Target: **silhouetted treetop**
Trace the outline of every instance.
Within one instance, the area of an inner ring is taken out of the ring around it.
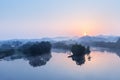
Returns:
[[[22,52],[27,55],[32,55],[33,56],[45,53],[50,53],[51,49],[51,44],[48,42],[36,42],[34,43],[28,43],[22,46],[21,49]]]
[[[85,54],[85,52],[86,48],[83,46],[79,44],[74,44],[73,46],[72,44],[71,51],[73,54],[74,55],[81,55]]]

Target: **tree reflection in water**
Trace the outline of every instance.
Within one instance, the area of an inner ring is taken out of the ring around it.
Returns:
[[[87,54],[88,60],[89,62],[91,59],[90,54],[90,50],[89,45],[87,48],[79,44],[74,44],[76,45],[73,45],[71,49],[72,55],[67,57],[72,58],[72,60],[76,62],[77,65],[81,65],[85,63],[85,57]]]
[[[30,65],[34,67],[36,67],[44,65],[49,61],[52,56],[51,55],[51,43],[46,41],[41,41],[43,42],[28,42],[22,45],[21,42],[19,45],[19,42],[15,42],[15,43],[11,45],[12,44],[2,44],[0,47],[0,59],[6,60],[8,61],[18,59],[24,59],[28,60]]]
[[[90,54],[83,54],[85,55],[74,55],[68,56],[68,58],[72,58],[72,60],[76,62],[77,65],[81,65],[85,63],[85,56],[87,55],[88,62],[89,60],[90,62],[91,58]]]
[[[75,56],[71,55],[73,56],[68,56],[71,57],[73,61],[75,61],[77,65],[81,65],[85,63],[85,56],[84,55],[80,56]]]
[[[50,53],[45,53],[47,54],[38,55],[40,56],[35,56],[27,58],[29,60],[29,64],[34,67],[36,67],[44,65],[49,61],[52,56]]]
[[[19,54],[16,54],[14,53],[8,56],[9,55],[6,56],[5,54],[3,58],[3,54],[0,54],[0,56],[2,56],[0,59],[3,60],[10,61],[18,59],[21,59],[28,60],[30,65],[33,67],[37,67],[45,65],[51,58],[52,57],[51,53],[46,53],[35,56],[30,56],[22,54],[23,55]]]

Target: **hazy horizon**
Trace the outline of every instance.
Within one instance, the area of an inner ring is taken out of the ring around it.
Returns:
[[[120,32],[119,30],[120,24],[119,25],[120,17],[120,4],[119,6],[120,0],[74,0],[0,0],[0,12],[1,10],[0,17],[0,39],[4,40],[9,39],[37,39],[43,37],[48,37],[67,36],[79,36],[88,35],[92,36],[101,35],[114,35],[119,36]]]

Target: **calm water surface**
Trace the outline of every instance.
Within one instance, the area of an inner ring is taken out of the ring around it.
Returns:
[[[0,64],[0,80],[120,80],[120,57],[118,56],[114,53],[104,52],[94,51],[89,55],[85,55],[87,56],[83,57],[79,60],[73,60],[72,58],[68,58],[69,54],[65,53],[60,53],[52,52],[52,54],[50,55],[45,55],[41,57],[32,58],[24,59],[26,58],[16,59],[12,59],[12,60],[8,58],[4,59],[1,59]]]

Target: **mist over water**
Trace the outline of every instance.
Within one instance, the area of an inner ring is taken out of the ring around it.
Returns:
[[[21,57],[18,56],[18,57],[9,56],[4,58],[1,58],[0,65],[0,75],[2,80],[6,80],[10,79],[15,80],[27,80],[25,79],[34,80],[34,79],[38,80],[42,79],[43,80],[50,80],[48,79],[57,80],[55,79],[59,80],[63,79],[64,80],[68,79],[73,80],[80,80],[78,79],[87,80],[107,80],[105,79],[114,80],[119,80],[120,78],[119,73],[120,75],[120,69],[119,71],[120,63],[120,58],[116,53],[106,52],[96,50],[92,51],[89,55],[85,55],[82,57],[78,57],[80,58],[76,60],[72,60],[74,59],[67,57],[71,54],[69,51],[61,50],[53,50],[49,55],[49,53],[34,57],[34,56],[29,57],[25,56]]]
[[[120,40],[120,0],[0,0],[0,80],[120,80]]]

